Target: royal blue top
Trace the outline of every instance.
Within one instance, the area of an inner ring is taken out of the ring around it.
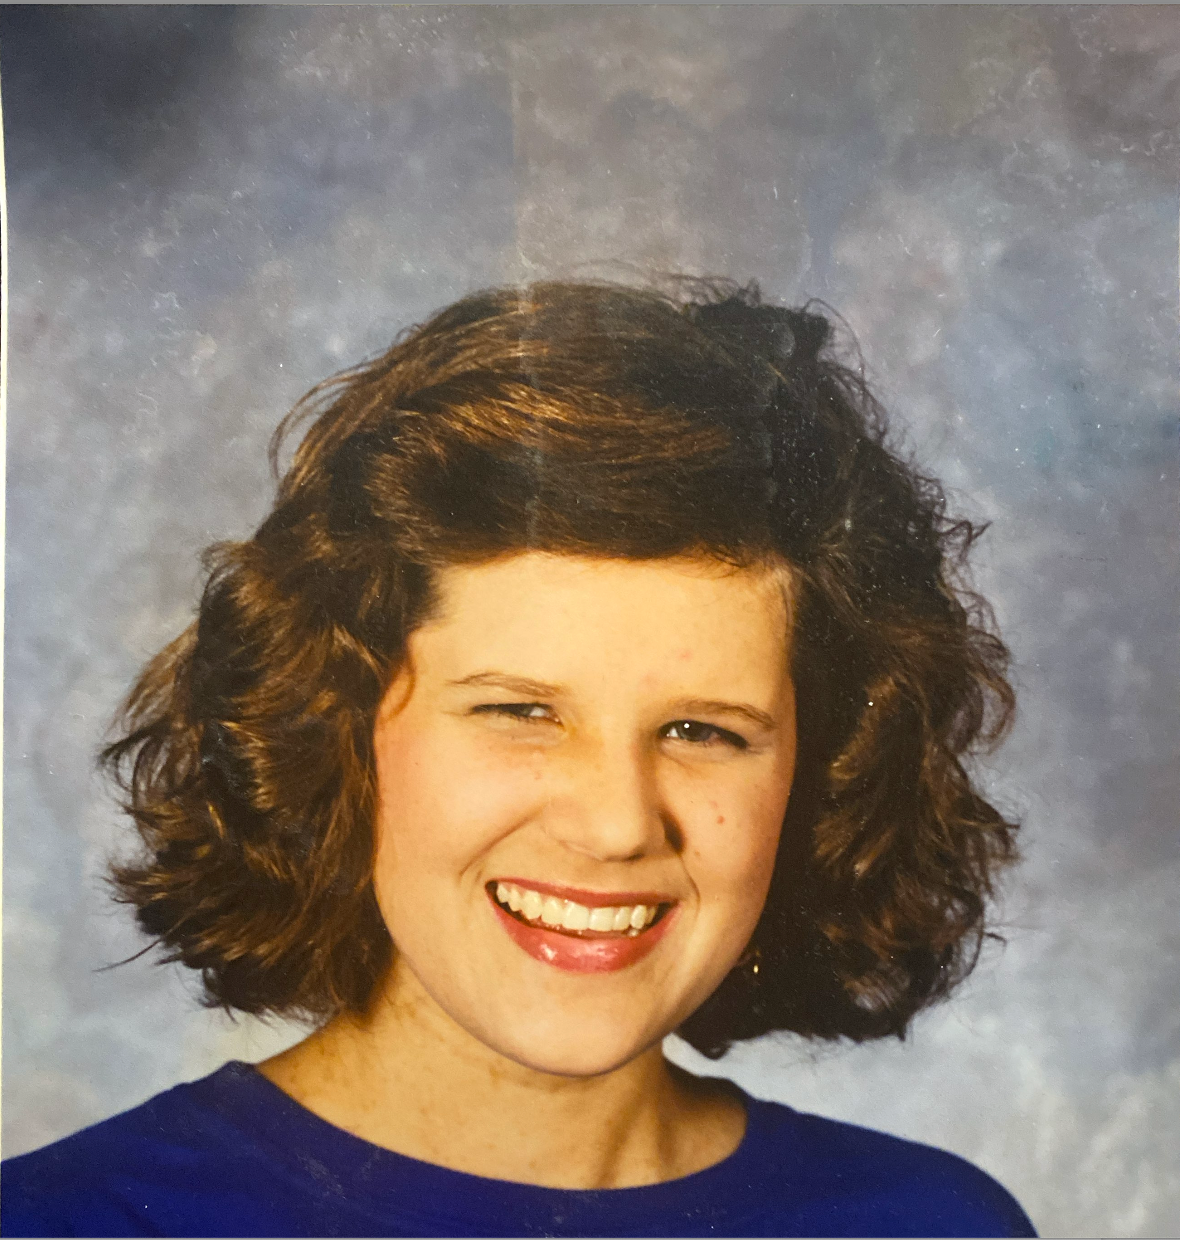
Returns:
[[[202,1080],[174,1088],[131,1110],[35,1152],[6,1161],[0,1169],[0,1232],[4,1236],[468,1237],[473,1236],[1035,1236],[1018,1203],[995,1181],[961,1158],[932,1148],[746,1097],[749,1124],[740,1146],[728,1159],[691,1176],[650,1186],[603,1190],[554,1189],[473,1176],[399,1155],[351,1135],[303,1108],[246,1063],[232,1062]]]

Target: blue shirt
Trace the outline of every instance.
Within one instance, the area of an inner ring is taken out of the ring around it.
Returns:
[[[0,1169],[0,1231],[5,1236],[684,1236],[1034,1236],[1031,1224],[1015,1200],[989,1176],[953,1154],[747,1097],[748,1131],[729,1158],[694,1175],[650,1186],[604,1190],[553,1189],[472,1176],[390,1152],[335,1127],[298,1104],[247,1064],[232,1062],[202,1080],[170,1089],[140,1106],[38,1151],[6,1161]]]

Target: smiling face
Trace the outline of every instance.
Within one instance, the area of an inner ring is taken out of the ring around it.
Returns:
[[[545,1072],[584,1076],[617,1068],[655,1044],[700,1006],[739,959],[763,909],[795,765],[795,703],[789,668],[785,573],[733,569],[705,560],[625,561],[530,553],[440,572],[437,612],[409,639],[407,660],[382,703],[375,732],[379,798],[374,889],[397,951],[386,992],[422,992],[458,1026],[503,1056]]]

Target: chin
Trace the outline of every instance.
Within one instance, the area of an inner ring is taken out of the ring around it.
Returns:
[[[665,1032],[662,1027],[655,1029],[644,1027],[620,1028],[618,1022],[574,1022],[563,1020],[534,1027],[522,1036],[518,1030],[480,1031],[477,1035],[484,1043],[509,1059],[531,1070],[555,1076],[587,1078],[607,1074],[624,1066],[662,1042]]]
[[[653,1043],[629,1043],[612,1046],[594,1045],[582,1040],[572,1040],[567,1044],[542,1046],[531,1044],[508,1048],[502,1052],[519,1064],[534,1071],[550,1075],[571,1078],[589,1078],[608,1074],[624,1066],[647,1051]]]

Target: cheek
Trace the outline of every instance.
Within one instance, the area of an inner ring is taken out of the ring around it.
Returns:
[[[381,737],[376,753],[378,804],[376,823],[376,868],[380,884],[413,887],[429,876],[452,877],[531,812],[539,783],[529,763],[497,761],[485,746],[471,743],[459,730],[429,729],[391,728]]]
[[[769,779],[762,781],[736,780],[728,786],[716,786],[696,802],[685,844],[690,867],[697,871],[696,883],[705,899],[713,898],[760,903],[765,897],[777,852],[789,791],[783,780]]]

